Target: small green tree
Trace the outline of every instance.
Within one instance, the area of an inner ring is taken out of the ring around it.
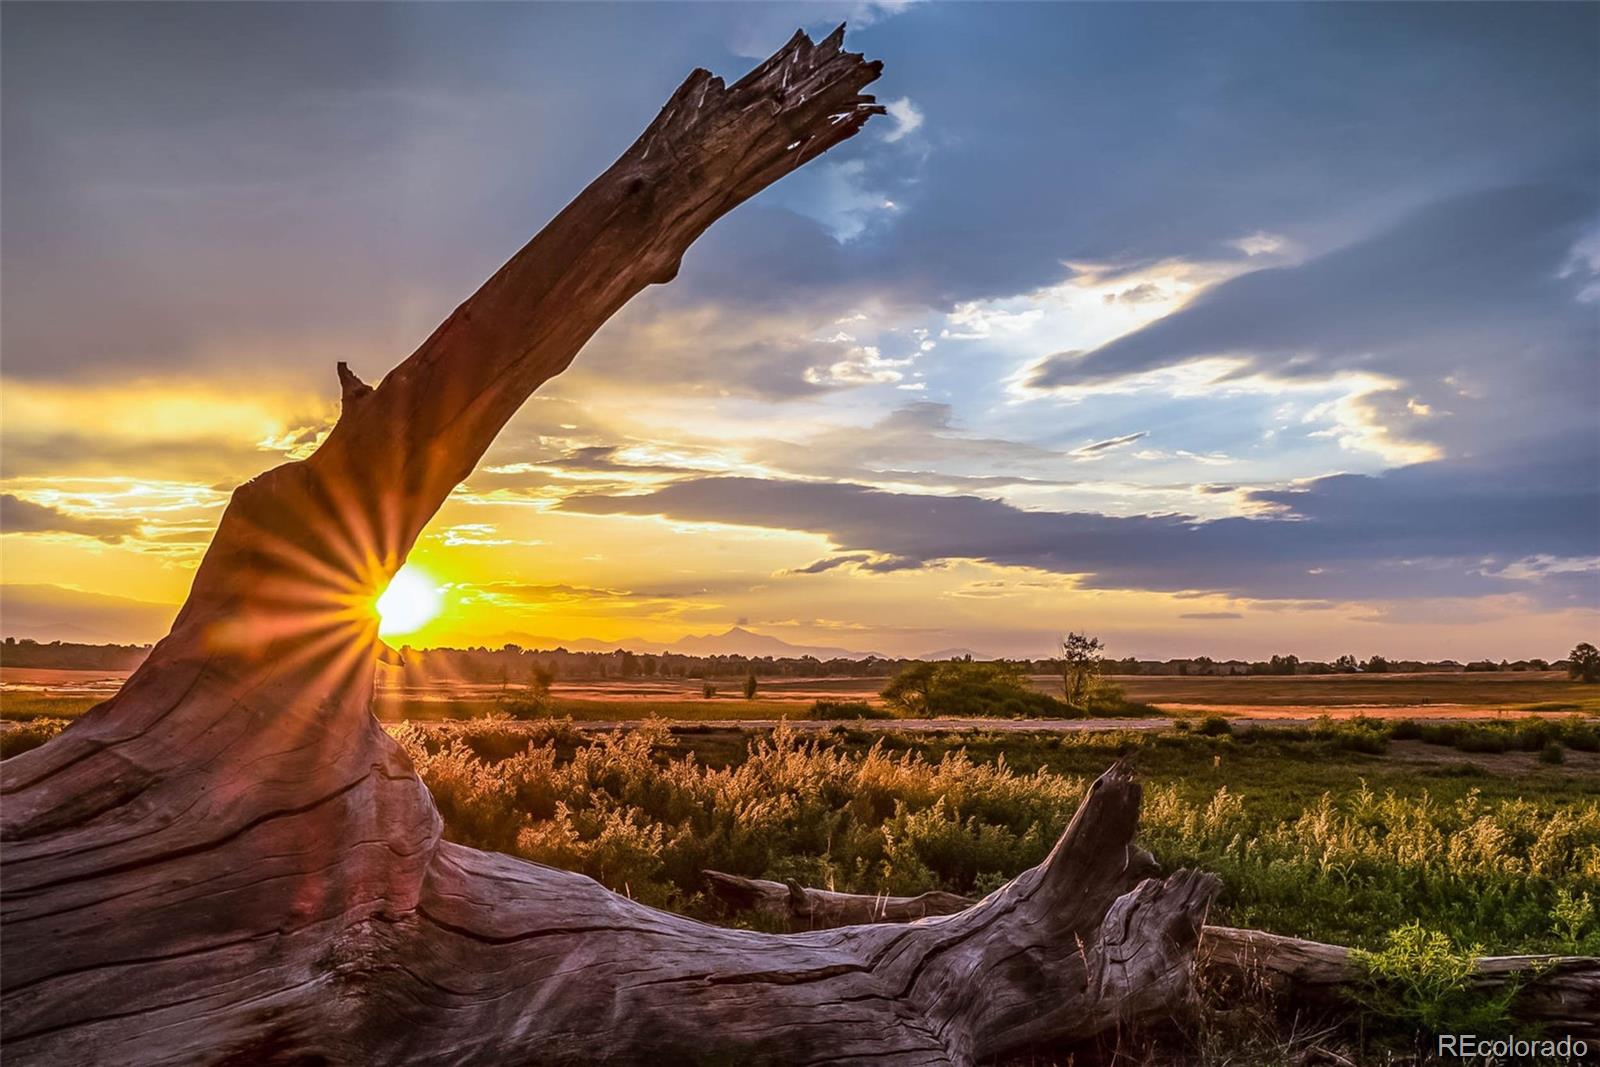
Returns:
[[[1568,657],[1568,672],[1569,678],[1589,683],[1600,682],[1600,651],[1590,642],[1581,642],[1573,648]]]
[[[930,695],[936,664],[928,662],[917,662],[906,667],[893,677],[881,693],[882,697],[891,704],[901,708],[909,717],[921,717],[929,713]]]
[[[715,697],[717,690],[715,685],[710,682],[704,682],[702,686],[702,694],[705,699],[711,699]]]
[[[550,713],[550,688],[555,676],[554,669],[535,662],[530,669],[527,681],[521,692],[515,697],[507,698],[503,687],[500,703],[505,712],[515,718],[528,719],[544,717]]]
[[[1071,632],[1061,640],[1064,699],[1069,706],[1080,709],[1086,705],[1100,671],[1104,646],[1101,640],[1086,634]]]
[[[743,691],[745,699],[752,700],[755,698],[758,688],[758,680],[755,673],[752,669],[748,674],[744,682]]]

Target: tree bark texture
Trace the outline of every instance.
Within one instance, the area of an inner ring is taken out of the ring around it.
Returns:
[[[1346,947],[1254,930],[1206,925],[1198,941],[1198,968],[1247,990],[1266,992],[1295,1004],[1351,1005],[1351,995],[1367,984],[1366,974]],[[975,900],[954,894],[937,892],[908,897],[842,893],[705,870],[710,893],[733,911],[759,915],[767,922],[795,930],[815,930],[850,924],[906,922],[926,916],[951,914],[974,906]],[[1519,987],[1511,1006],[1519,1022],[1541,1025],[1548,1032],[1600,1040],[1600,958],[1584,956],[1517,955],[1479,957],[1474,964],[1474,985],[1485,991],[1498,991],[1510,982]]]

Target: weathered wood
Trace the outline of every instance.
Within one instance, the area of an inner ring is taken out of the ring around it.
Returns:
[[[1208,925],[1202,930],[1198,951],[1200,968],[1220,977],[1240,981],[1250,990],[1265,991],[1297,1003],[1348,1003],[1348,995],[1366,982],[1365,975],[1346,947],[1253,930]],[[975,905],[973,898],[938,892],[909,897],[841,893],[708,870],[704,872],[710,892],[735,912],[749,912],[792,930],[811,930],[855,923],[904,922],[930,915],[950,914]],[[1548,1032],[1600,1039],[1600,957],[1543,955],[1481,956],[1474,963],[1474,983],[1487,992],[1515,983],[1519,989],[1512,1006],[1518,1021],[1544,1026]]]
[[[842,29],[818,44],[801,34],[732,87],[700,70],[689,76],[641,138],[374,389],[340,367],[341,418],[313,456],[271,470],[236,489],[172,630],[119,692],[48,744],[7,761],[0,772],[0,1021],[8,1064],[725,1062],[967,1064],[1043,1039],[1083,1037],[1167,1011],[1187,995],[1194,944],[1216,880],[1189,871],[1156,880],[1132,846],[1140,789],[1121,765],[1101,777],[1047,862],[961,914],[904,926],[867,925],[786,937],[722,930],[640,906],[579,876],[443,842],[440,816],[406,756],[370,716],[378,642],[373,601],[428,521],[532,390],[565,367],[602,322],[646,285],[671,279],[688,245],[721,214],[858,130],[880,108],[861,92],[880,68],[842,50]]]

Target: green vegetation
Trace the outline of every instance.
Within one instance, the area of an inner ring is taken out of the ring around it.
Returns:
[[[66,719],[39,717],[20,722],[0,732],[0,759],[5,759],[43,744],[64,729],[70,723]]]
[[[45,718],[71,718],[81,714],[104,700],[105,696],[68,695],[45,692],[7,691],[0,699],[0,718],[16,722]]]
[[[899,672],[882,691],[881,695],[888,704],[908,717],[921,718],[958,717],[1064,717],[1072,711],[1060,701],[1032,688],[1021,665],[998,661],[951,660],[943,662],[917,662]]]
[[[1591,643],[1583,642],[1575,646],[1568,658],[1568,674],[1571,679],[1591,684],[1600,682],[1600,651]]]
[[[846,720],[863,719],[890,720],[896,718],[895,714],[886,708],[872,705],[863,701],[840,701],[825,699],[814,702],[806,717],[815,720]]]
[[[808,740],[784,728],[765,735],[670,733],[664,723],[588,739],[571,723],[500,724],[481,722],[395,728],[437,798],[453,838],[583,871],[647,903],[702,912],[700,870],[707,867],[858,892],[987,891],[1040,860],[1066,823],[1088,779],[1120,754],[1131,757],[1149,782],[1140,839],[1165,863],[1216,870],[1226,885],[1214,920],[1383,950],[1388,933],[1416,920],[1461,944],[1483,943],[1496,952],[1600,950],[1600,929],[1584,894],[1600,875],[1600,788],[1592,777],[1529,763],[1515,779],[1351,751],[1334,739],[1280,739],[1263,730],[1213,738],[1191,735],[866,734],[846,728]]]
[[[1084,634],[1071,632],[1061,640],[1061,659],[1065,702],[1072,708],[1085,709],[1101,672],[1104,646],[1100,639]]]
[[[1400,1039],[1443,1033],[1504,1033],[1510,1030],[1510,1007],[1520,986],[1512,981],[1491,993],[1472,988],[1473,958],[1486,953],[1480,944],[1457,950],[1448,936],[1414,921],[1389,932],[1382,947],[1376,951],[1354,950],[1351,959],[1365,971],[1365,984],[1357,999]]]

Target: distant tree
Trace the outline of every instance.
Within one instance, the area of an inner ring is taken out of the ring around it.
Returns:
[[[1391,664],[1384,657],[1377,655],[1372,655],[1362,666],[1362,670],[1367,673],[1387,673],[1391,671]]]
[[[1530,668],[1536,671],[1546,671],[1550,669],[1549,662],[1539,658],[1535,658],[1528,661]]]
[[[1346,654],[1338,657],[1335,661],[1333,666],[1336,672],[1341,673],[1354,673],[1358,671],[1359,667],[1359,663],[1353,655]]]
[[[1062,641],[1062,670],[1065,702],[1071,707],[1081,708],[1086,705],[1100,671],[1104,645],[1100,639],[1075,632],[1070,632]]]
[[[1292,654],[1282,656],[1274,654],[1269,661],[1269,673],[1276,675],[1294,675],[1299,664],[1298,657]]]
[[[1106,666],[1112,674],[1135,676],[1140,674],[1142,670],[1142,665],[1136,657],[1131,655],[1123,659],[1109,662]]]
[[[704,682],[702,686],[702,694],[705,699],[711,699],[715,697],[717,690],[715,685],[709,682]]]
[[[931,688],[937,664],[929,662],[918,662],[904,669],[893,678],[881,693],[884,699],[914,717],[921,717],[928,714]]]
[[[530,670],[528,684],[531,691],[541,699],[548,697],[551,685],[555,679],[556,673],[553,666],[535,662]]]
[[[1568,674],[1570,678],[1588,683],[1600,682],[1600,652],[1593,643],[1583,642],[1573,648],[1568,657]]]
[[[753,700],[756,695],[758,687],[758,682],[756,674],[753,669],[747,674],[744,682],[743,691],[745,699],[749,700]]]

